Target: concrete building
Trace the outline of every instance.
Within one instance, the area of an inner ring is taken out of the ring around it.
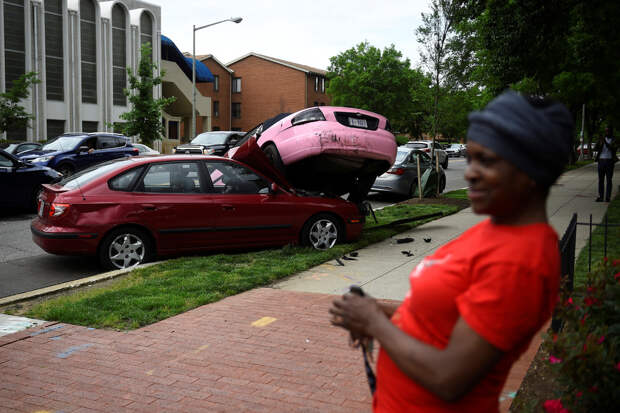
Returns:
[[[240,130],[247,131],[266,119],[283,112],[294,112],[307,107],[323,105],[329,105],[331,101],[325,91],[327,87],[326,71],[308,66],[254,53],[249,53],[227,64],[228,69],[232,70],[231,121],[231,130]]]
[[[144,1],[134,0],[0,0],[0,91],[5,91],[17,77],[28,72],[37,72],[41,82],[33,86],[30,96],[24,103],[25,109],[35,116],[30,128],[10,131],[0,138],[42,140],[56,136],[67,131],[109,131],[113,123],[120,121],[120,115],[129,109],[127,99],[123,92],[127,85],[126,67],[136,69],[140,56],[140,45],[148,41],[152,45],[154,62],[160,68],[160,42],[161,12],[160,7]],[[158,86],[154,91],[155,98],[161,96],[162,88]]]

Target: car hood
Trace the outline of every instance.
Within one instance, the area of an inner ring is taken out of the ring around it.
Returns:
[[[274,167],[258,145],[254,136],[247,140],[247,141],[237,148],[236,152],[232,156],[232,158],[243,163],[247,164],[271,179],[284,188],[289,190],[293,190],[293,188],[283,174]]]
[[[47,150],[32,150],[34,151],[29,151],[22,154],[16,155],[19,157],[24,160],[28,160],[36,158],[41,156],[45,156],[56,155],[62,153],[61,151]]]

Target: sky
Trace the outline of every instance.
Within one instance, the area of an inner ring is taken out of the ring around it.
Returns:
[[[242,23],[225,22],[196,31],[196,55],[212,54],[224,64],[252,52],[327,70],[330,63],[329,59],[366,40],[370,45],[383,49],[392,45],[415,65],[419,62],[419,51],[415,31],[421,23],[421,12],[428,12],[428,0],[311,0],[307,1],[287,0],[238,0],[234,1],[194,0],[146,0],[161,7],[161,33],[171,39],[182,52],[192,52],[192,26],[201,26],[233,17],[243,17]]]

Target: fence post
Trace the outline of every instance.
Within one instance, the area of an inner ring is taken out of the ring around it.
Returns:
[[[588,250],[588,272],[591,272],[591,257],[592,237],[592,214],[590,214],[589,221],[589,231]]]
[[[559,250],[561,258],[561,273],[562,277],[560,289],[566,289],[569,291],[573,291],[574,275],[574,268],[575,254],[577,219],[577,214],[574,213],[568,226],[564,234],[559,242]],[[562,320],[557,318],[554,314],[551,325],[553,331],[558,332],[562,326]]]
[[[608,216],[609,215],[605,214],[604,225],[604,257],[607,257],[607,240],[608,222]]]

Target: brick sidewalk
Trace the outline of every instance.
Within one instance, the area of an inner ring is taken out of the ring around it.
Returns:
[[[0,412],[171,412],[239,412],[371,412],[371,400],[360,352],[347,347],[347,333],[329,325],[327,311],[333,295],[285,291],[276,289],[260,288],[219,301],[137,330],[126,332],[93,329],[60,323],[49,323],[0,338]],[[516,391],[539,343],[539,338],[530,348],[531,354],[516,364],[506,384],[501,412],[508,411],[512,392]]]
[[[0,412],[61,411],[65,413],[90,411],[99,412],[139,411],[196,412],[242,411],[265,412],[370,412],[371,401],[360,352],[348,349],[345,331],[329,325],[327,310],[333,295],[292,292],[264,288],[250,291],[131,332],[99,330],[59,323],[50,323],[0,338]]]

